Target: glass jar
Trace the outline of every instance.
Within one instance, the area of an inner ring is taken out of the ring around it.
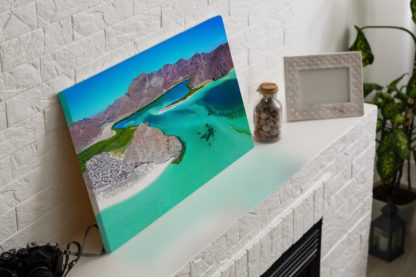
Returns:
[[[275,83],[261,83],[257,91],[263,96],[256,106],[254,112],[254,118],[255,130],[254,134],[257,141],[262,142],[275,142],[280,140],[281,136],[281,122],[282,104],[276,99],[276,95],[278,88]]]

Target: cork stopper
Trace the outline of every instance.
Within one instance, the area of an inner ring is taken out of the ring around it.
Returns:
[[[260,84],[257,90],[259,92],[265,96],[273,96],[278,91],[278,87],[275,83],[265,82]]]

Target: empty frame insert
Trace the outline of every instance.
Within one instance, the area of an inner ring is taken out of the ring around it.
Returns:
[[[284,61],[285,71],[287,114],[288,121],[294,121],[335,118],[340,117],[359,116],[363,114],[363,96],[362,73],[361,56],[359,52],[347,52],[342,53],[308,56],[285,57]]]

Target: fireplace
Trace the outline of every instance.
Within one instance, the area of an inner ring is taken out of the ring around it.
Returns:
[[[322,219],[317,223],[307,232],[278,259],[261,277],[278,277],[283,276],[306,277],[318,277],[320,273],[321,231],[322,227]]]

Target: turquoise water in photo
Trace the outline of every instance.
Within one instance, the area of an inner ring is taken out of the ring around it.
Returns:
[[[178,137],[184,146],[184,154],[179,164],[172,163],[166,169],[155,181],[146,188],[130,198],[108,208],[97,215],[97,222],[104,233],[102,237],[107,251],[111,252],[145,228],[247,152],[254,147],[235,72],[233,69],[225,76],[218,80],[209,83],[183,102],[169,110],[161,113],[162,109],[180,99],[189,91],[187,87],[189,80],[180,83],[151,104],[127,118],[115,124],[114,128],[125,128],[138,125],[143,122],[160,129],[166,134]]]

